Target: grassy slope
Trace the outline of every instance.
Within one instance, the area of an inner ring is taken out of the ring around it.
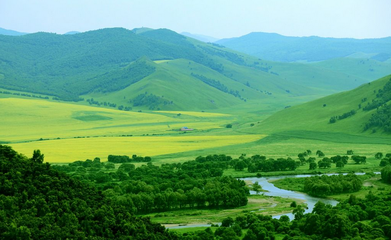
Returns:
[[[174,102],[173,105],[159,106],[167,110],[198,110],[226,108],[235,105],[240,105],[244,101],[231,95],[220,91],[191,76],[191,73],[202,75],[220,82],[231,90],[239,92],[241,96],[250,102],[259,99],[261,104],[273,98],[285,98],[285,106],[289,105],[292,97],[312,96],[312,99],[342,90],[350,89],[367,80],[359,78],[353,79],[343,73],[332,72],[328,69],[310,65],[302,64],[275,63],[266,61],[213,44],[207,44],[175,33],[167,29],[130,31],[116,28],[117,29],[106,29],[73,35],[60,35],[41,33],[17,37],[4,36],[0,38],[3,47],[0,52],[5,61],[0,67],[0,76],[3,80],[1,86],[13,89],[27,90],[76,99],[79,94],[102,101],[108,101],[119,105],[130,106],[129,100],[146,91]],[[172,60],[155,64],[147,59],[156,60]],[[143,66],[156,67],[156,71],[149,69],[143,70]],[[139,64],[130,64],[140,59]]]
[[[369,103],[375,96],[374,90],[380,90],[389,78],[388,76],[373,82],[363,85],[353,90],[336,94],[323,98],[306,103],[301,105],[286,109],[277,113],[263,122],[257,129],[259,132],[276,133],[290,131],[302,131],[325,132],[340,133],[359,134],[363,133],[363,128],[365,123],[370,117],[374,110],[370,111],[365,111],[359,110],[358,105],[361,104],[365,107],[365,103],[361,103],[363,98],[367,98]],[[340,120],[333,124],[328,123],[331,116],[337,116],[350,111],[355,109],[358,113],[353,116],[342,120]],[[371,134],[369,132],[365,132],[366,136]]]
[[[387,62],[382,62],[375,60],[367,58],[353,58],[348,57],[344,58],[339,58],[310,64],[311,66],[315,66],[317,67],[334,71],[342,72],[346,74],[351,76],[351,78],[370,80],[378,79],[391,73],[391,64]]]

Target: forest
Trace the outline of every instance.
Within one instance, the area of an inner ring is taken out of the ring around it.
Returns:
[[[220,226],[213,226],[202,231],[187,232],[182,234],[166,229],[159,224],[152,223],[150,219],[134,215],[138,209],[129,205],[133,200],[132,193],[140,198],[147,197],[152,202],[158,202],[168,198],[167,204],[151,205],[141,211],[161,210],[181,207],[180,195],[200,200],[200,202],[186,203],[190,207],[204,207],[231,206],[245,204],[248,191],[243,181],[228,177],[222,176],[222,171],[208,171],[212,169],[225,169],[232,159],[224,155],[202,157],[180,164],[168,164],[158,167],[149,163],[136,169],[132,163],[122,163],[120,168],[129,172],[127,180],[111,189],[109,185],[90,184],[85,174],[75,174],[71,176],[55,169],[51,164],[44,162],[44,154],[35,149],[31,159],[15,152],[10,146],[0,145],[0,239],[249,239],[276,239],[276,235],[285,239],[389,239],[391,235],[391,195],[387,189],[374,194],[370,192],[363,198],[358,198],[353,195],[335,206],[327,205],[319,201],[311,213],[304,214],[305,207],[299,204],[293,207],[294,220],[290,220],[286,215],[277,220],[270,216],[251,213],[240,214],[234,218],[228,217],[223,219]],[[352,187],[360,182],[351,175],[345,176],[317,177],[307,181],[313,184],[334,183],[338,180],[350,182]],[[111,162],[103,164],[98,158],[79,165],[71,164],[63,168],[78,168],[77,173],[86,167],[112,165]],[[389,183],[391,178],[391,166],[382,169],[382,180]],[[226,192],[225,199],[213,201],[207,197],[209,192],[222,195]],[[202,194],[204,188],[205,199],[199,198],[190,194]],[[177,193],[179,203],[174,200]],[[122,191],[126,195],[115,194]]]

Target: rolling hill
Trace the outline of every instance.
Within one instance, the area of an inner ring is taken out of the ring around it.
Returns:
[[[300,102],[303,96],[312,99],[332,93],[353,88],[363,83],[368,82],[368,78],[353,77],[341,72],[330,71],[329,67],[305,65],[298,66],[288,63],[278,63],[267,61],[228,49],[217,44],[205,43],[184,36],[167,29],[154,29],[143,28],[131,30],[120,28],[114,28],[67,35],[61,35],[46,33],[37,33],[20,36],[8,36],[0,35],[0,88],[49,95],[54,99],[73,101],[82,101],[97,106],[109,106],[121,109],[180,110],[197,110],[227,108],[251,103],[255,105],[276,99],[290,106],[292,102]]]
[[[331,138],[336,136],[344,138],[352,137],[352,135],[361,135],[362,140],[369,142],[369,138],[374,137],[379,141],[383,141],[381,137],[386,137],[389,145],[389,138],[391,131],[391,112],[389,107],[391,99],[391,75],[363,85],[353,90],[339,93],[286,109],[279,112],[273,115],[257,126],[259,132],[306,138]]]
[[[238,51],[242,52],[264,59],[274,61],[287,62],[306,61],[311,62],[320,61],[351,56],[362,58],[369,58],[380,61],[385,61],[391,58],[391,37],[378,39],[358,39],[338,38],[304,37],[292,37],[284,36],[274,33],[269,33],[255,32],[237,38],[223,39],[216,42],[216,43]]]

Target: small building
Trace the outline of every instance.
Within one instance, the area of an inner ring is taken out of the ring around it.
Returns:
[[[192,131],[195,130],[187,127],[183,127],[179,130],[182,131]]]

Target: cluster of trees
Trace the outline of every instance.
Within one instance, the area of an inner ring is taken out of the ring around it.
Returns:
[[[244,98],[242,98],[239,92],[240,91],[230,89],[218,80],[211,79],[206,77],[202,75],[191,73],[191,77],[192,76],[200,80],[206,84],[223,92],[226,93],[230,94],[242,100],[244,100]]]
[[[188,239],[222,239],[237,240],[241,239],[248,240],[268,239],[272,240],[277,238],[277,234],[284,236],[283,240],[310,240],[333,239],[391,239],[391,220],[390,216],[391,208],[391,199],[388,193],[381,193],[377,195],[370,193],[364,199],[357,198],[353,195],[348,199],[335,206],[318,202],[311,213],[304,214],[304,207],[298,204],[293,211],[294,219],[290,220],[288,216],[282,216],[278,219],[263,215],[251,213],[238,216],[234,219],[230,217],[223,219],[221,226],[213,233],[209,227],[203,231],[184,233],[181,238]]]
[[[383,88],[378,90],[376,96],[370,104],[368,101],[368,105],[363,108],[364,111],[368,111],[376,108],[377,110],[370,118],[364,127],[364,130],[367,130],[371,128],[375,127],[383,129],[387,133],[391,133],[391,107],[388,102],[391,100],[391,77],[388,82],[384,86]]]
[[[265,158],[267,157],[263,156],[256,155],[251,157],[251,160],[248,165],[248,171],[251,172],[256,172],[260,171],[264,172],[277,171],[292,171],[296,169],[298,165],[296,161],[288,157],[289,158],[280,158],[276,159],[276,160],[272,158],[267,159]]]
[[[146,106],[149,107],[150,110],[160,110],[160,107],[173,104],[173,101],[168,100],[158,96],[151,93],[145,92],[136,96],[133,100],[130,100],[134,107],[142,106]]]
[[[310,177],[305,179],[304,186],[304,192],[314,196],[318,196],[322,197],[334,194],[355,192],[360,190],[362,186],[362,181],[354,174],[350,174],[346,175],[338,175],[326,176],[328,175],[316,176]]]
[[[385,84],[383,88],[378,90],[376,96],[372,101],[373,102],[369,102],[366,104],[368,105],[363,108],[364,111],[367,111],[378,108],[385,104],[386,103],[391,100],[391,77],[388,82]]]
[[[380,166],[384,166],[391,165],[391,153],[387,153],[383,159],[382,156],[383,158],[383,154],[379,152],[380,153],[378,153],[374,156],[379,159],[381,159],[380,164]]]
[[[4,91],[0,91],[0,94],[5,94],[19,96],[29,97],[43,99],[49,99],[49,97],[48,96],[44,96],[32,94],[22,93],[14,92]]]
[[[66,171],[74,177],[83,181],[93,184],[107,196],[126,205],[134,213],[144,213],[165,211],[170,209],[185,208],[197,208],[236,207],[246,205],[249,191],[244,182],[230,177],[222,177],[223,170],[234,164],[232,157],[224,155],[211,155],[204,157],[197,157],[195,160],[182,163],[168,164],[164,164],[160,166],[155,166],[150,162],[137,168],[129,162],[148,159],[147,157],[143,158],[135,155],[131,158],[127,156],[116,156],[110,155],[108,163],[98,163],[98,159],[82,161],[78,161],[70,164],[70,166],[63,166],[55,167],[61,170]],[[96,168],[99,164],[101,168],[110,168],[110,171],[103,171]],[[122,163],[116,171],[114,163]],[[75,170],[71,172],[68,170]]]
[[[51,164],[43,163],[44,156],[39,151],[35,151],[31,159],[17,153],[9,146],[0,145],[0,239],[124,239],[173,239],[170,233],[162,225],[151,223],[148,218],[137,217],[133,215],[132,210],[118,202],[105,196],[92,185],[83,183],[78,180],[51,168]]]
[[[247,204],[248,189],[245,187],[245,183],[231,177],[216,177],[218,178],[198,179],[194,179],[189,182],[190,178],[173,182],[174,181],[163,180],[164,183],[150,182],[147,183],[140,180],[129,180],[124,182],[116,189],[105,189],[104,194],[120,201],[126,202],[126,206],[132,209],[136,213],[144,213],[168,211],[173,209],[194,208],[218,208],[239,207]]]
[[[355,115],[356,113],[356,111],[355,110],[351,110],[351,111],[344,113],[343,114],[338,116],[334,116],[330,118],[329,123],[334,123],[338,120],[342,120],[351,116]]]
[[[386,182],[387,183],[391,184],[391,166],[387,166],[383,168],[381,172],[381,177],[382,181]]]
[[[104,102],[99,102],[91,98],[86,100],[89,104],[90,105],[94,105],[107,107],[116,108],[119,110],[130,111],[132,110],[132,107],[128,106],[119,105],[118,108],[116,103]]]
[[[364,130],[367,130],[373,127],[376,127],[381,128],[387,133],[391,133],[391,105],[385,105],[380,108],[373,114],[365,125]]]
[[[354,160],[355,163],[357,164],[366,163],[366,156],[353,155],[352,157],[351,155],[351,159]]]
[[[129,156],[123,155],[108,155],[108,162],[117,163],[137,162],[150,162],[152,161],[151,157],[147,156],[145,157],[134,155],[133,154],[131,159]]]

